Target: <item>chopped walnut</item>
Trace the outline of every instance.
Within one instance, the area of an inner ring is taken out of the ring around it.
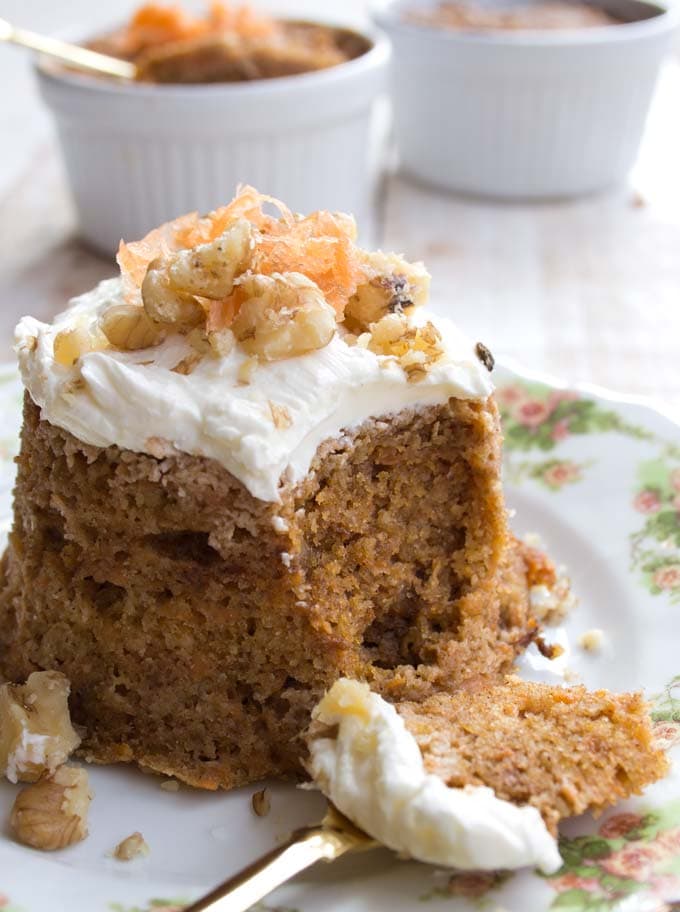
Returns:
[[[190,249],[181,250],[170,257],[167,264],[167,275],[170,286],[180,291],[215,300],[227,297],[233,290],[235,278],[248,269],[254,245],[254,228],[246,219],[240,218],[221,235],[211,242],[199,245]]]
[[[163,791],[175,793],[180,790],[180,784],[177,780],[173,779],[169,779],[161,782],[160,787]]]
[[[268,816],[271,808],[271,800],[269,791],[266,787],[253,793],[251,801],[253,810],[256,815],[260,817]]]
[[[192,351],[191,353],[180,360],[171,370],[177,374],[186,375],[190,375],[202,359],[202,355],[196,351]]]
[[[63,674],[55,671],[33,672],[24,685],[5,684],[0,689],[0,775],[4,775],[12,782],[35,782],[46,772],[52,772],[67,760],[69,756],[80,744],[80,740],[71,723],[68,706],[69,682]]]
[[[237,370],[237,379],[239,384],[248,385],[250,382],[259,362],[257,357],[250,357],[243,361]]]
[[[55,336],[53,344],[53,355],[56,362],[67,367],[72,367],[82,355],[105,348],[108,340],[96,330],[83,326],[75,326],[68,329],[62,330]]]
[[[123,861],[130,861],[137,857],[148,855],[150,851],[149,847],[141,833],[137,831],[133,833],[120,842],[114,849],[112,855],[117,859]]]
[[[233,332],[229,329],[210,331],[207,335],[208,342],[211,350],[214,354],[220,357],[227,357],[233,349],[235,344],[235,337]]]
[[[248,354],[255,355],[266,361],[273,361],[303,354],[323,347],[329,343],[336,330],[335,313],[316,284],[301,273],[291,273],[268,275],[250,275],[241,279],[237,287],[242,303],[232,325],[233,332],[242,347]]]
[[[368,281],[358,286],[356,292],[350,299],[345,310],[345,323],[350,330],[360,332],[390,314],[402,315],[425,303],[429,292],[430,277],[422,263],[409,263],[396,254],[386,254],[381,251],[366,254],[364,268],[369,277]]]
[[[99,319],[99,327],[110,343],[116,348],[123,351],[133,351],[156,346],[164,340],[167,334],[167,328],[151,320],[145,310],[139,306],[127,304],[109,306],[101,315]]]
[[[87,836],[87,818],[92,795],[89,788],[88,776],[85,770],[62,766],[54,774],[42,778],[37,782],[22,789],[17,796],[10,817],[10,826],[17,840],[34,848],[49,851],[57,850],[81,841]]]
[[[142,283],[141,292],[144,309],[150,319],[157,323],[171,325],[174,329],[187,331],[205,322],[205,311],[195,297],[172,286],[169,280],[167,264],[161,257],[150,263]]]
[[[269,407],[273,424],[277,429],[282,430],[286,429],[292,425],[292,419],[288,410],[285,406],[278,405],[270,400],[268,400]]]
[[[383,318],[371,327],[371,332],[367,347],[375,353],[395,357],[411,382],[421,380],[435,362],[441,358],[444,353],[441,335],[434,325],[429,321],[422,326],[412,326],[405,317],[394,314]],[[360,345],[363,337],[360,336],[358,341]]]

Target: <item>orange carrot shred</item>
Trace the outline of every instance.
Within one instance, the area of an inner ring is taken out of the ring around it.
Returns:
[[[356,232],[354,221],[349,216],[322,211],[303,217],[296,216],[279,200],[260,193],[250,186],[243,186],[229,204],[201,217],[194,212],[156,228],[140,241],[120,245],[118,259],[127,300],[139,299],[139,290],[150,261],[158,257],[166,257],[172,252],[210,242],[220,236],[237,218],[245,218],[258,229],[252,267],[255,272],[270,275],[274,273],[297,272],[304,274],[318,285],[341,320],[346,303],[366,276],[361,264],[361,255],[354,243]],[[238,307],[238,297],[232,295],[223,301],[206,302],[209,329],[221,329],[230,324]],[[267,205],[278,211],[278,216],[272,215],[263,209]]]

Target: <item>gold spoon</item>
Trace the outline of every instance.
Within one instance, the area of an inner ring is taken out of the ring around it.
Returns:
[[[49,36],[45,36],[31,31],[15,27],[5,20],[0,18],[0,40],[20,45],[53,57],[68,65],[95,72],[128,80],[135,80],[137,76],[137,67],[133,63],[86,49]]]
[[[349,851],[358,851],[377,847],[378,843],[356,827],[329,803],[327,814],[320,824],[298,830],[283,844],[248,866],[185,909],[184,912],[244,912],[275,889],[298,873],[320,860],[330,862]]]

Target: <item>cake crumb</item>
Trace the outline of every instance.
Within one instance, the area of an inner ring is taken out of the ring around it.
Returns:
[[[581,635],[578,640],[578,643],[581,648],[587,652],[596,653],[601,651],[603,645],[604,635],[603,631],[598,628],[592,628]]]
[[[534,615],[537,620],[545,625],[552,626],[560,623],[573,609],[578,601],[572,591],[570,578],[566,575],[564,567],[557,567],[557,580],[551,587],[543,584],[531,586],[529,592],[530,603]]]
[[[113,857],[121,861],[129,861],[135,858],[148,855],[150,851],[149,847],[141,833],[137,831],[127,837],[118,844],[113,851]]]
[[[162,782],[161,781],[160,788],[165,791],[175,793],[180,790],[180,783],[174,779],[170,779]]]
[[[269,791],[267,788],[263,788],[263,789],[253,793],[251,801],[254,813],[259,817],[263,817],[269,814],[271,807],[271,799]]]

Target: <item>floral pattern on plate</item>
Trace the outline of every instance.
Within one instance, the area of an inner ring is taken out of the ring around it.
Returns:
[[[680,453],[677,458],[670,457],[641,462],[638,472],[638,484],[633,501],[633,508],[645,517],[643,527],[631,536],[631,559],[633,568],[640,572],[644,583],[653,595],[666,593],[672,602],[680,604]]]

